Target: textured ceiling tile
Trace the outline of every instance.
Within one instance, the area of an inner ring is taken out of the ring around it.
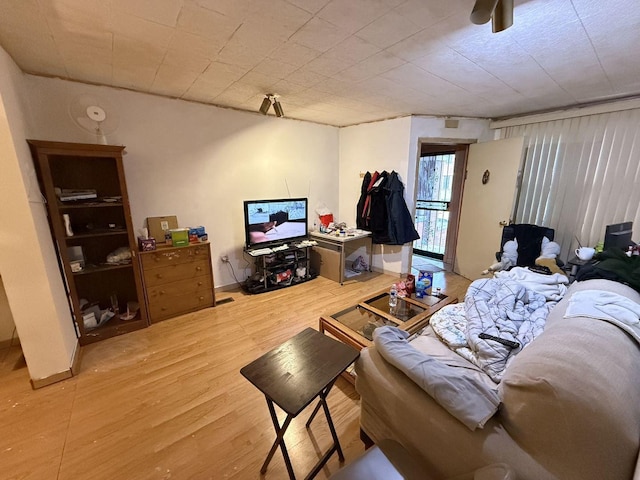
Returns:
[[[409,19],[414,23],[424,28],[432,25],[454,14],[462,13],[468,16],[471,12],[473,5],[474,4],[466,0],[449,0],[445,2],[430,2],[422,0],[408,0],[395,8],[395,12]]]
[[[258,87],[244,84],[234,83],[222,93],[216,97],[215,101],[219,102],[223,105],[233,105],[235,101],[242,103],[254,96],[258,95],[262,95],[262,93]]]
[[[387,52],[383,51],[366,59],[359,63],[339,73],[339,77],[354,81],[359,81],[367,79],[402,65],[407,62]]]
[[[175,31],[167,50],[163,63],[170,65],[177,66],[181,65],[192,71],[203,71],[202,65],[208,66],[210,62],[217,59],[217,49],[212,48],[209,39],[181,31]]]
[[[405,39],[421,30],[421,27],[417,25],[407,18],[399,14],[392,11],[381,17],[363,29],[357,32],[357,36],[381,48],[386,48],[396,43]]]
[[[42,12],[38,4],[35,0],[6,1],[0,1],[0,40],[4,34],[13,33],[39,34],[49,33],[46,16]]]
[[[141,0],[137,1],[125,0],[111,0],[112,10],[118,11],[145,19],[155,23],[172,27],[176,27],[178,17],[184,3],[184,0]]]
[[[320,55],[321,55],[321,52],[292,42],[286,42],[270,52],[269,57],[270,58],[284,61],[289,64],[295,65],[299,67],[304,65]]]
[[[284,79],[277,82],[274,87],[274,92],[280,95],[285,98],[290,95],[294,95],[303,91],[307,89],[308,87],[292,82],[286,79]]]
[[[350,67],[354,63],[349,61],[324,55],[322,55],[310,62],[304,68],[309,71],[314,72],[329,77],[335,75],[344,70]]]
[[[69,75],[66,70],[63,58],[53,43],[49,40],[48,36],[42,34],[31,37],[29,42],[26,42],[22,36],[5,33],[0,38],[2,45],[20,67],[24,71],[31,73],[46,73],[47,75],[58,76],[66,79]]]
[[[290,3],[295,5],[311,13],[316,13],[324,7],[331,0],[289,0]]]
[[[291,37],[290,41],[321,52],[325,52],[345,39],[349,36],[349,32],[330,23],[318,18],[313,18]]]
[[[446,48],[446,44],[442,41],[432,29],[425,29],[387,48],[388,51],[400,58],[411,61],[427,54]]]
[[[109,3],[102,0],[38,0],[42,12],[46,17],[51,25],[58,24],[62,25],[62,28],[71,31],[78,29],[83,33],[89,30],[108,28],[110,23],[110,12]]]
[[[269,52],[278,47],[275,47],[264,44],[264,51],[238,41],[231,41],[219,53],[217,59],[221,62],[239,66],[248,69],[253,68],[259,64]]]
[[[205,72],[199,78],[210,84],[217,86],[226,88],[244,76],[249,71],[242,67],[222,63],[217,61],[211,63]]]
[[[228,86],[222,86],[214,84],[199,76],[182,96],[183,99],[190,100],[199,101],[207,103],[213,103],[216,97],[222,93]]]
[[[327,80],[327,76],[311,71],[305,68],[301,68],[290,75],[285,79],[299,85],[307,87],[312,87],[322,82]]]
[[[140,65],[114,65],[113,72],[113,80],[114,86],[136,90],[144,92],[148,92],[155,78],[156,73],[156,69],[151,67]]]
[[[129,14],[114,12],[112,24],[113,26],[112,30],[114,34],[129,38],[141,43],[151,44],[165,49],[170,42],[175,30],[167,26],[158,24]]]
[[[331,0],[316,16],[353,33],[366,26],[382,16],[390,10],[390,6],[379,0]]]
[[[431,73],[472,93],[482,94],[511,89],[497,78],[463,56],[449,48],[444,48],[439,51],[425,56],[415,60],[412,63],[424,70]]]
[[[111,63],[103,63],[96,61],[95,57],[85,58],[80,57],[67,62],[67,70],[69,77],[74,78],[80,75],[87,79],[88,82],[98,84],[111,84],[113,77],[113,68]]]
[[[238,80],[236,84],[243,85],[252,86],[262,95],[270,93],[274,93],[274,87],[281,79],[277,77],[263,74],[254,71],[250,71]]]
[[[198,6],[223,15],[233,20],[241,21],[249,15],[261,9],[262,3],[254,0],[185,0]]]
[[[287,77],[299,68],[295,65],[291,65],[281,61],[272,59],[265,59],[252,70],[255,72],[271,76],[280,79],[288,78]]]
[[[325,57],[330,58],[334,58],[344,60],[350,63],[357,63],[381,51],[380,48],[361,39],[355,36],[350,36],[325,53]]]
[[[606,5],[600,0],[516,0],[513,28],[493,35],[490,24],[472,25],[469,20],[472,0],[179,0],[0,0],[0,44],[24,71],[147,91],[254,111],[266,84],[292,98],[287,102],[300,118],[341,125],[346,122],[375,120],[391,114],[511,115],[640,93],[640,12],[636,0],[607,0]]]
[[[308,22],[313,17],[309,12],[283,0],[269,0],[269,7],[255,12],[244,20],[243,24],[250,27],[252,31],[259,34],[269,32],[268,35],[279,39],[285,41]]]
[[[111,58],[113,54],[113,35],[108,32],[100,33],[95,32],[89,36],[83,36],[78,33],[58,36],[55,43],[61,55],[65,58],[69,56],[88,55],[99,57],[100,60],[104,61]]]
[[[198,73],[186,71],[186,70],[165,65],[162,65],[157,71],[153,82],[150,88],[150,92],[156,94],[179,98],[185,94],[198,77]]]
[[[165,53],[164,49],[147,44],[142,44],[128,38],[116,35],[113,43],[114,47],[113,56],[113,60],[114,66],[125,68],[139,66],[143,68],[149,68],[155,71],[159,68]]]
[[[232,20],[219,13],[200,7],[191,3],[186,3],[181,11],[178,21],[178,29],[210,39],[214,45],[221,47],[227,42],[236,29],[240,26],[240,22]]]

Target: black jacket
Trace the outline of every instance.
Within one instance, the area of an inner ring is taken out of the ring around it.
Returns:
[[[374,174],[366,173],[361,186],[361,194],[357,207],[357,223],[358,228],[372,232],[372,242],[378,244],[401,245],[420,238],[413,225],[413,220],[404,200],[404,187],[396,172],[389,173],[385,171],[381,173],[375,172]]]
[[[401,245],[419,239],[420,237],[414,226],[412,217],[404,200],[404,186],[395,171],[390,174],[384,187],[387,193],[386,199],[388,215],[388,233],[389,241],[385,243],[392,245]]]

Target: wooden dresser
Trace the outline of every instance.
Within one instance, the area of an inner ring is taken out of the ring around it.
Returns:
[[[147,310],[150,320],[153,323],[187,313],[215,306],[214,286],[209,243],[201,243],[182,247],[161,247],[154,251],[140,252],[139,256],[141,265]]]

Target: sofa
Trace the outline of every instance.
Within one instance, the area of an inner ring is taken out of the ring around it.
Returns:
[[[472,430],[454,417],[400,370],[393,366],[373,347],[363,350],[356,364],[356,388],[361,397],[360,425],[363,434],[375,442],[388,439],[398,442],[434,479],[454,477],[493,463],[509,464],[518,479],[607,480],[640,479],[640,469],[637,465],[640,440],[640,346],[632,336],[614,324],[588,317],[564,318],[570,298],[582,289],[612,292],[640,304],[640,294],[626,285],[608,280],[597,279],[573,283],[562,300],[551,310],[543,332],[509,363],[497,388],[500,404],[497,412],[480,428]],[[410,342],[414,347],[438,359],[467,363],[465,367],[480,378],[486,374],[441,343],[435,333],[429,328]]]

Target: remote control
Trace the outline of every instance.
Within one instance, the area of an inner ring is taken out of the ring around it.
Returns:
[[[479,338],[483,339],[492,340],[502,344],[508,347],[514,348],[514,349],[519,347],[521,345],[517,342],[516,342],[498,337],[488,334],[484,333],[480,333]]]

